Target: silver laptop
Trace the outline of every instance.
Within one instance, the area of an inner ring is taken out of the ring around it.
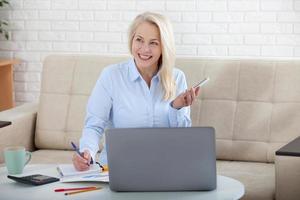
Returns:
[[[179,191],[202,190],[212,190],[216,188],[216,167],[215,136],[214,129],[210,127],[190,127],[188,128],[131,128],[109,129],[106,132],[106,142],[109,171],[109,185],[111,190],[116,191]]]

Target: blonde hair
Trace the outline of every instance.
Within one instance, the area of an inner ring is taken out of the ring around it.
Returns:
[[[144,22],[148,22],[157,26],[159,30],[160,34],[161,44],[162,50],[162,54],[158,62],[160,70],[160,79],[162,87],[164,91],[164,95],[163,100],[169,100],[175,96],[175,92],[176,86],[173,76],[173,67],[175,63],[175,45],[172,25],[171,24],[168,18],[160,14],[150,12],[146,12],[137,16],[132,23],[129,29],[128,39],[129,49],[132,55],[132,44],[135,33],[138,26]]]

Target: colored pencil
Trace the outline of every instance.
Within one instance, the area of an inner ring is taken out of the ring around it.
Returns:
[[[70,191],[79,190],[94,189],[98,187],[93,186],[91,187],[87,187],[73,188],[63,188],[53,190],[56,192]]]
[[[103,189],[100,187],[96,187],[98,188],[90,189],[81,190],[73,192],[64,193],[64,195],[71,195],[80,193],[92,191],[97,190]]]

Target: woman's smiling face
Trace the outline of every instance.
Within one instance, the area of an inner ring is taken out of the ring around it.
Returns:
[[[159,59],[161,56],[162,52],[160,36],[159,30],[157,26],[148,22],[144,22],[138,26],[134,35],[132,43],[132,53],[135,60],[137,66],[139,70],[148,70],[145,68],[150,68],[153,70],[158,70],[158,63]]]

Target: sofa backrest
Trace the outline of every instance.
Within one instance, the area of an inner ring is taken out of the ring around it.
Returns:
[[[64,150],[72,149],[70,144],[71,140],[78,144],[82,131],[88,98],[103,68],[109,64],[116,63],[128,58],[129,57],[110,57],[90,56],[68,55],[50,55],[44,59],[43,67],[41,87],[35,137],[35,144],[37,148],[44,149],[60,149]]]
[[[201,90],[201,95],[192,107],[191,115],[194,126],[213,126],[216,131],[217,156],[219,159],[267,162],[274,162],[274,152],[283,145],[300,135],[300,78],[300,60],[279,60],[227,59],[183,58],[178,58],[175,65],[185,72],[189,87],[193,85],[206,76],[210,76],[210,81]],[[117,63],[129,57],[115,57],[72,55],[54,55],[46,58],[44,63],[41,92],[36,131],[35,141],[38,148],[57,149],[71,149],[70,141],[78,142],[83,127],[86,104],[90,93],[102,69],[109,64]]]

